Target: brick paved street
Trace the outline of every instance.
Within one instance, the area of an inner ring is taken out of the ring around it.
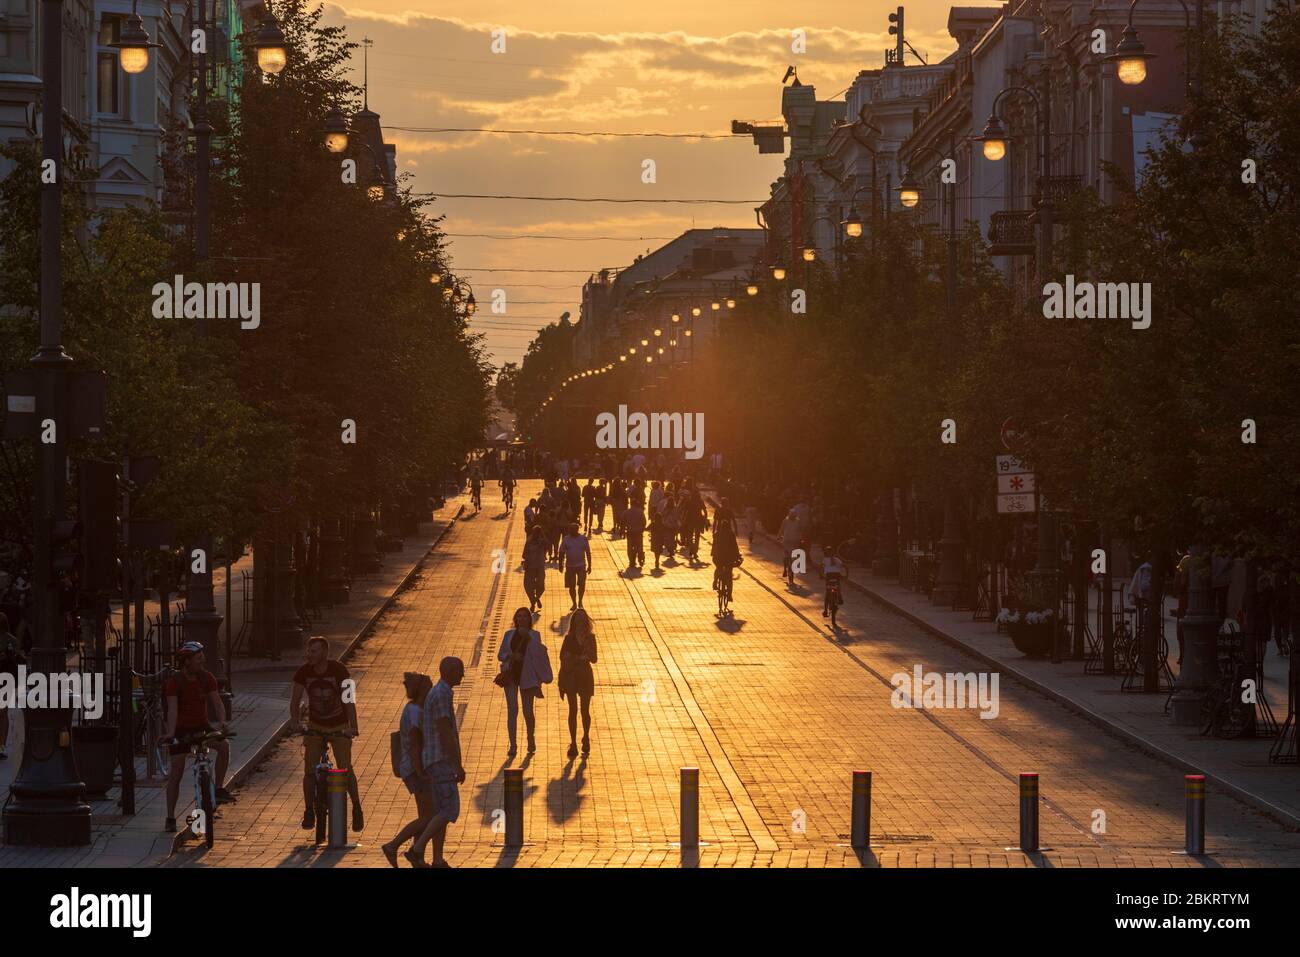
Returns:
[[[454,866],[862,866],[1211,866],[1300,864],[1300,836],[1234,799],[1209,789],[1206,861],[1175,854],[1183,844],[1183,771],[1148,756],[1042,695],[1003,678],[998,717],[984,721],[975,710],[910,710],[891,707],[890,676],[900,671],[977,672],[980,663],[850,589],[837,636],[820,615],[821,595],[783,585],[776,549],[761,541],[750,548],[735,590],[735,619],[717,620],[710,566],[673,561],[662,574],[623,575],[624,543],[596,535],[586,601],[600,642],[590,759],[567,759],[566,708],[552,684],[538,704],[538,754],[514,759],[526,772],[525,848],[508,852],[493,824],[508,760],[504,701],[493,681],[499,639],[522,595],[522,510],[503,516],[495,494],[485,494],[487,508],[456,523],[348,663],[356,679],[362,735],[353,748],[368,824],[347,852],[316,851],[298,825],[301,814],[301,743],[283,741],[238,790],[239,803],[221,812],[216,848],[208,852],[189,844],[166,862],[170,866],[386,866],[377,847],[413,815],[414,803],[388,768],[388,738],[403,704],[402,672],[414,669],[434,673],[442,656],[456,654],[467,662],[467,678],[456,694],[466,769],[461,820],[450,828],[446,855]],[[1018,773],[1041,773],[1043,854],[1032,857],[1008,849],[1017,839]],[[850,776],[855,768],[873,771],[872,853],[863,860],[848,845]],[[700,851],[683,856],[678,840],[678,768],[700,767]],[[555,669],[568,607],[559,573],[550,567],[540,627]],[[506,549],[506,573],[493,575],[493,551]],[[535,493],[539,483],[526,482],[519,498]],[[1100,811],[1105,831],[1093,832]]]

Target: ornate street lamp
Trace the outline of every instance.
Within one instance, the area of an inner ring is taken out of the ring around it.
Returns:
[[[721,303],[717,300],[713,300],[711,303],[711,311],[719,311],[721,308]]]
[[[726,301],[726,306],[728,310],[734,310],[736,306],[736,300],[733,298],[728,298]]]
[[[324,130],[324,144],[329,152],[336,154],[344,152],[348,146],[349,138],[349,129],[346,117],[336,105],[327,114]]]
[[[912,208],[918,205],[920,201],[920,187],[914,178],[909,166],[900,185],[900,203],[907,208]]]
[[[1130,21],[1122,32],[1121,39],[1114,52],[1104,59],[1116,63],[1116,74],[1121,83],[1128,85],[1139,85],[1147,78],[1147,61],[1156,58],[1154,54],[1147,53],[1145,47],[1132,23],[1132,9],[1130,9]]]
[[[982,144],[982,150],[985,158],[994,162],[1002,160],[1006,154],[1006,145],[1007,135],[996,112],[996,106],[994,113],[990,115],[982,135],[974,139]]]
[[[855,207],[851,207],[848,215],[843,224],[845,229],[845,233],[848,238],[861,238],[863,231],[863,225],[862,220]]]
[[[277,20],[272,11],[268,1],[265,15],[251,44],[256,52],[258,66],[265,74],[276,75],[283,71],[287,62],[286,40]]]
[[[121,69],[128,74],[139,74],[148,67],[150,58],[149,48],[161,46],[152,42],[144,26],[142,18],[138,15],[136,2],[133,0],[132,12],[125,18],[118,41],[108,45],[118,50]]]
[[[751,297],[758,295],[759,288],[757,284],[751,281],[746,288],[746,294]]]
[[[691,312],[692,317],[698,317],[701,315],[701,311],[700,307],[692,307]]]
[[[802,253],[802,257],[805,262],[812,262],[816,260],[816,247],[808,246],[803,248]]]
[[[779,258],[771,267],[772,278],[777,281],[781,281],[785,279],[786,275],[786,269]]]

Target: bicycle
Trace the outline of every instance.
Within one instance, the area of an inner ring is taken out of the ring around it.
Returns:
[[[132,671],[132,696],[135,712],[140,715],[140,725],[136,733],[142,732],[146,756],[146,775],[149,780],[170,766],[170,756],[160,740],[165,720],[163,694],[167,680],[175,673],[170,666],[164,665],[157,673],[149,674]]]
[[[837,573],[831,573],[826,576],[826,607],[829,611],[830,618],[833,630],[837,628],[837,621],[836,617],[838,607],[843,604],[841,589],[841,576]]]
[[[1243,700],[1243,684],[1254,676],[1244,659],[1241,632],[1226,634],[1221,632],[1218,637],[1219,645],[1216,663],[1216,673],[1202,699],[1201,718],[1201,735],[1223,738],[1237,738],[1253,731],[1255,720],[1255,704]]]
[[[194,757],[192,770],[195,790],[195,814],[186,822],[191,829],[198,823],[207,848],[213,848],[215,836],[215,811],[217,804],[215,778],[211,753],[209,747],[210,742],[229,739],[236,736],[234,732],[206,731],[187,735],[182,739],[174,737],[168,740],[173,743],[189,745]]]
[[[507,512],[511,510],[514,506],[513,491],[513,486],[504,486],[502,492],[502,498]]]
[[[473,488],[471,494],[471,501],[477,514],[481,509],[481,488]]]
[[[329,737],[341,735],[350,738],[354,735],[350,732],[325,732],[305,727],[301,732],[302,737],[318,737],[322,739],[322,748],[320,757],[314,769],[315,783],[313,804],[315,820],[315,829],[314,844],[320,844],[324,842],[328,833],[329,804],[328,800],[327,781],[329,773],[336,770],[330,758]]]
[[[730,605],[733,595],[733,585],[734,579],[732,566],[722,566],[715,570],[714,587],[718,595],[718,618],[732,616]]]

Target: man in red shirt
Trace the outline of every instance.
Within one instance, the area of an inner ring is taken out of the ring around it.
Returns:
[[[177,652],[179,668],[165,684],[166,716],[161,741],[183,743],[169,743],[170,765],[166,791],[167,805],[165,832],[176,832],[175,808],[190,746],[182,740],[193,733],[217,730],[208,722],[211,715],[224,716],[224,706],[219,693],[216,678],[204,668],[205,660],[201,644],[187,641]],[[216,796],[219,804],[235,800],[224,786],[229,760],[229,743],[223,738],[212,745],[217,754],[216,771]],[[225,721],[221,720],[218,727],[223,733],[228,729]]]
[[[328,743],[333,753],[336,768],[347,768],[348,789],[352,805],[352,831],[362,831],[364,821],[356,778],[352,769],[351,740],[358,735],[357,711],[355,705],[355,685],[347,668],[338,661],[330,658],[328,640],[320,636],[312,636],[306,644],[306,663],[294,674],[290,713],[291,729],[301,731],[301,708],[304,694],[307,700],[307,727],[328,734],[325,738],[314,736],[304,738],[304,771],[303,786],[305,809],[301,825],[304,830],[315,826],[315,766],[319,762],[324,745]]]

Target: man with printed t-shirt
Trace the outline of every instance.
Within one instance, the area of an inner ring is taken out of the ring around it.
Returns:
[[[190,735],[217,730],[208,722],[211,715],[225,715],[215,676],[205,669],[203,646],[197,642],[186,642],[176,652],[179,668],[164,684],[165,711],[164,726],[159,742],[169,744],[170,764],[166,789],[167,807],[164,831],[171,833],[176,831],[175,808],[190,746],[185,740]],[[219,804],[235,800],[224,785],[229,759],[229,742],[222,738],[211,745],[216,752],[216,797]],[[219,728],[223,732],[228,728],[223,720]]]
[[[315,826],[315,766],[320,760],[325,742],[331,747],[336,768],[347,768],[348,789],[352,804],[352,831],[362,831],[364,821],[357,783],[351,760],[351,739],[358,735],[357,713],[354,701],[354,685],[347,667],[329,657],[329,643],[323,636],[312,636],[306,645],[306,663],[294,674],[290,718],[295,730],[301,730],[301,708],[304,694],[307,700],[307,728],[325,733],[326,737],[309,736],[304,739],[304,771],[303,786],[305,809],[301,825],[304,830]]]

